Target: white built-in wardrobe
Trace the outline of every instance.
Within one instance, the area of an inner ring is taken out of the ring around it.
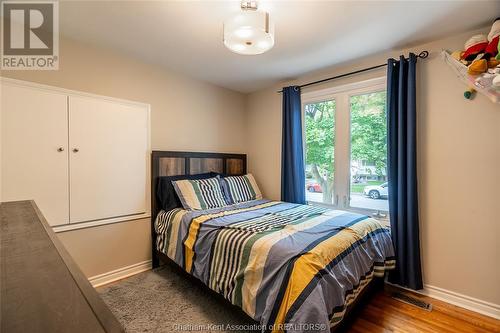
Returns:
[[[1,104],[1,201],[34,199],[50,225],[62,230],[91,226],[149,216],[149,105],[35,84],[17,80],[1,79]]]

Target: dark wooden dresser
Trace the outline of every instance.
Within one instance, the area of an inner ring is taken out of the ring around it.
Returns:
[[[32,201],[0,203],[0,332],[10,333],[25,332],[71,333],[84,332],[94,333],[107,332],[124,332],[124,330],[93,288],[58,239],[36,206]]]

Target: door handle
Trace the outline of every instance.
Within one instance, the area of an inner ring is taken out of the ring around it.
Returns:
[[[63,147],[59,147],[57,150],[57,152],[63,152],[64,150],[64,148]]]
[[[74,148],[73,151],[75,153],[79,152],[79,149],[78,148]]]

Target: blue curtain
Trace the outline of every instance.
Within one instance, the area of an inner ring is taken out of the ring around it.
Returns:
[[[306,204],[305,195],[305,177],[303,148],[302,115],[301,96],[300,87],[294,86],[283,88],[283,99],[282,106],[283,110],[282,129],[282,155],[281,190],[281,200],[283,201],[302,204]]]
[[[419,225],[417,186],[416,143],[416,68],[417,56],[411,52],[407,60],[403,55],[397,62],[394,58],[388,60],[387,85],[388,161],[389,193],[389,206],[391,229],[396,255],[396,270],[390,273],[389,280],[394,283],[413,289],[423,289],[422,280],[420,254]]]

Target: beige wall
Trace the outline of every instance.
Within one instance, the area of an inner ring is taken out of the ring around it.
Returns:
[[[500,305],[500,248],[498,241],[500,234],[500,217],[496,209],[500,201],[500,106],[479,95],[472,101],[465,100],[462,95],[465,87],[439,57],[439,52],[442,48],[453,50],[460,48],[472,32],[436,42],[412,47],[415,52],[426,49],[431,52],[430,58],[418,62],[418,166],[421,227],[421,246],[423,258],[424,283]],[[320,72],[249,95],[247,101],[247,126],[249,169],[254,174],[266,196],[277,199],[280,195],[281,108],[281,95],[276,93],[281,87],[326,77],[385,62],[388,57],[397,57],[403,50],[364,58],[355,62]],[[383,69],[307,89],[308,91],[384,75]]]
[[[59,238],[73,258],[88,278],[97,275],[145,261],[151,259],[151,239],[150,218],[124,222],[71,231],[58,233]]]
[[[83,44],[63,38],[60,45],[60,69],[56,71],[2,71],[0,75],[7,77],[108,96],[143,102],[151,104],[151,137],[152,149],[230,152],[245,152],[244,127],[245,96],[241,94],[143,63],[110,50]],[[66,247],[87,276],[99,274],[150,259],[150,223],[146,220],[135,221],[60,233],[58,234]]]

